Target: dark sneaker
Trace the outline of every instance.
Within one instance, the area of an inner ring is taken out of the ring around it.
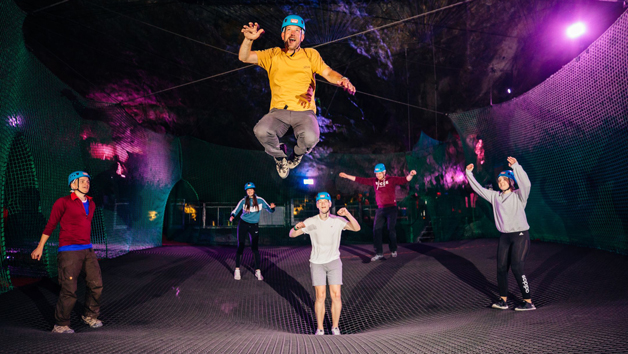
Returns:
[[[288,177],[290,169],[289,170],[288,164],[286,158],[283,158],[279,159],[275,158],[276,164],[276,168],[279,175],[282,179],[284,179]]]
[[[69,326],[62,326],[54,325],[54,327],[52,331],[52,333],[60,333],[69,334],[74,333],[74,329],[73,331]]]
[[[103,325],[102,321],[101,321],[96,318],[89,317],[85,316],[82,316],[82,318],[83,322],[87,324],[92,328],[98,328],[103,326]]]
[[[493,303],[491,307],[497,309],[506,310],[509,308],[506,302],[501,297],[497,302]]]
[[[322,329],[317,329],[317,332],[316,330],[315,335],[325,335],[324,330]]]
[[[376,254],[375,256],[371,258],[371,262],[374,262],[378,260],[383,260],[385,259],[383,255],[384,254]]]
[[[289,169],[293,169],[297,167],[300,163],[303,157],[303,155],[296,155],[293,152],[287,160],[288,165]]]
[[[531,303],[525,301],[514,309],[516,310],[514,311],[525,311],[536,310],[535,306]]]

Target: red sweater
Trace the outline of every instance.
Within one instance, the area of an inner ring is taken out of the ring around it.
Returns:
[[[70,195],[60,198],[54,203],[49,220],[43,232],[46,236],[51,234],[59,223],[60,224],[59,247],[71,245],[82,245],[91,243],[91,223],[96,206],[91,197],[87,197],[89,204],[89,215],[86,214],[83,204],[76,194],[72,193]]]
[[[355,176],[355,182],[365,185],[369,185],[374,187],[376,201],[378,208],[382,208],[396,206],[395,193],[395,186],[408,183],[406,177],[385,176],[384,180],[380,181],[375,178],[364,178]]]

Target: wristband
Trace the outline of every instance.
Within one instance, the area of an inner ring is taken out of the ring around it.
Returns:
[[[296,224],[293,228],[295,231],[298,231]]]

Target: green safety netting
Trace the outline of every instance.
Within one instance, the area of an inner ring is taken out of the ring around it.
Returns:
[[[337,177],[340,172],[361,176],[372,176],[375,163],[386,163],[388,174],[405,175],[413,168],[419,173],[411,182],[398,190],[400,213],[398,233],[401,242],[414,242],[423,237],[439,241],[496,236],[490,205],[473,197],[462,172],[466,163],[475,162],[478,181],[491,185],[509,155],[516,156],[530,175],[534,187],[527,208],[533,238],[600,248],[624,253],[627,249],[628,195],[622,179],[628,172],[628,165],[624,157],[628,141],[626,125],[628,106],[628,17],[626,13],[589,49],[542,84],[512,102],[451,116],[461,136],[440,143],[423,135],[412,152],[386,155],[356,155],[329,153],[323,141],[285,181],[278,178],[272,158],[263,152],[228,148],[191,138],[177,138],[142,125],[139,119],[121,106],[85,101],[54,76],[26,49],[20,29],[26,15],[11,2],[0,3],[0,205],[4,213],[0,221],[0,293],[11,289],[11,276],[55,276],[58,230],[51,236],[42,263],[29,260],[29,253],[34,249],[55,200],[68,193],[67,175],[74,170],[86,170],[93,176],[91,193],[99,208],[94,219],[91,238],[100,257],[114,257],[133,250],[162,245],[162,235],[187,242],[216,244],[233,242],[234,227],[201,229],[199,223],[221,225],[225,220],[198,211],[202,203],[217,208],[236,204],[244,195],[243,183],[254,181],[259,195],[284,207],[284,221],[265,227],[266,244],[296,244],[286,238],[295,208],[304,213],[315,209],[311,197],[322,189],[340,197],[335,206],[345,205],[360,215],[364,229],[359,233],[347,235],[346,242],[370,242],[371,236],[373,189]],[[141,110],[162,109],[145,104]],[[313,184],[302,184],[307,177]]]

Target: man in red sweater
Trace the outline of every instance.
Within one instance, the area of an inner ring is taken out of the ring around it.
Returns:
[[[376,178],[365,178],[348,175],[342,171],[339,176],[364,185],[370,185],[374,187],[375,191],[376,202],[378,207],[375,218],[373,227],[374,237],[375,256],[371,258],[371,261],[376,261],[381,259],[385,259],[383,254],[382,241],[384,222],[387,221],[390,241],[389,247],[393,258],[397,256],[397,247],[396,232],[395,228],[398,210],[395,198],[395,186],[408,183],[417,172],[414,170],[410,171],[409,175],[405,177],[386,176],[386,170],[384,164],[380,163],[375,166],[374,171]]]
[[[72,191],[70,195],[60,198],[54,203],[49,220],[43,232],[38,247],[30,254],[33,259],[40,260],[43,253],[44,246],[49,237],[58,224],[60,224],[59,245],[57,258],[58,268],[58,278],[61,289],[55,312],[56,323],[52,331],[54,333],[75,333],[70,327],[70,316],[77,299],[77,279],[83,269],[87,288],[85,303],[85,313],[82,317],[83,321],[92,328],[97,328],[103,325],[102,321],[97,319],[100,311],[100,298],[102,291],[102,283],[101,272],[98,261],[91,244],[91,222],[94,215],[96,205],[88,195],[91,178],[85,171],[76,171],[69,175],[68,184]]]

